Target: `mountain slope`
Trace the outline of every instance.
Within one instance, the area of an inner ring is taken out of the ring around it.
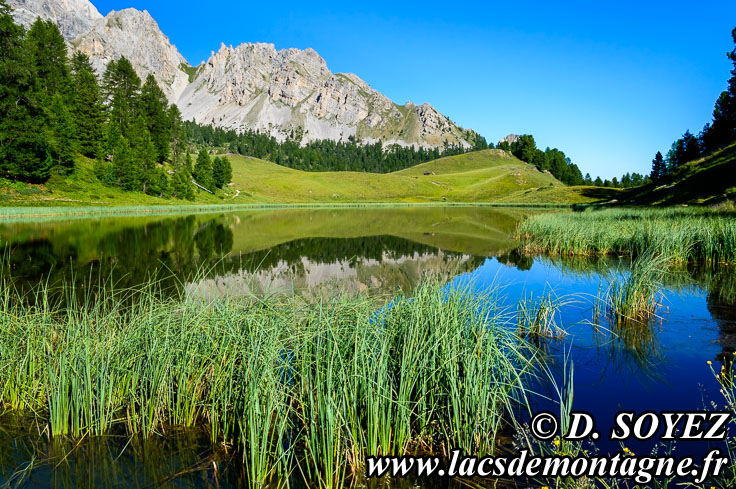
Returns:
[[[56,23],[65,39],[70,40],[90,30],[94,21],[103,18],[94,5],[87,0],[7,0],[8,5],[13,9],[13,16],[16,22],[28,28],[39,16],[44,20],[51,20]]]
[[[644,204],[658,204],[665,205],[691,203],[703,203],[708,204],[717,203],[726,199],[736,199],[736,143],[731,145],[704,158],[687,163],[678,169],[670,180],[664,184],[652,184],[625,192],[622,198],[631,203]]]
[[[441,147],[447,143],[471,148],[478,135],[455,124],[429,104],[396,104],[351,73],[332,73],[324,60],[312,48],[276,50],[273,44],[247,43],[234,48],[223,45],[198,67],[192,67],[171,43],[148,12],[130,8],[111,12],[103,18],[88,0],[12,0],[16,18],[27,26],[39,15],[57,22],[72,48],[88,53],[100,75],[109,61],[125,56],[129,59],[141,78],[153,73],[171,103],[176,103],[186,119],[239,131],[254,130],[268,133],[280,140],[294,136],[305,142],[322,139],[346,141],[352,137],[367,142],[382,141],[389,144]]]
[[[174,102],[189,83],[189,76],[184,70],[190,65],[160,29],[158,25],[148,12],[129,8],[119,11],[112,11],[92,24],[89,30],[70,42],[72,49],[79,50],[89,55],[98,73],[102,74],[110,61],[118,59],[123,56],[130,60],[134,68],[143,80],[148,73],[153,73],[157,81],[170,101]]]
[[[196,203],[245,204],[333,203],[458,202],[541,202],[534,197],[541,193],[550,197],[547,203],[571,203],[592,202],[600,199],[562,184],[549,174],[536,171],[529,165],[501,151],[487,150],[440,159],[395,173],[381,174],[358,172],[304,172],[254,158],[229,155],[233,171],[233,183],[214,196],[203,192],[197,194]],[[162,199],[103,186],[93,173],[91,160],[80,158],[74,174],[66,177],[55,174],[46,185],[0,188],[0,205],[79,205],[85,203],[96,205],[147,204],[190,204],[186,201]]]
[[[351,136],[370,142],[380,139],[388,144],[393,143],[440,147],[446,142],[467,146],[476,135],[458,127],[428,104],[418,106],[411,103],[399,106],[375,90],[354,74],[333,74],[328,68],[325,60],[310,48],[304,50],[292,49],[276,50],[273,44],[241,44],[235,48],[222,45],[217,53],[213,52],[208,61],[197,68],[195,78],[177,100],[184,118],[235,130],[254,129],[271,134],[279,139],[295,134],[302,134],[305,141],[326,139],[346,141]]]

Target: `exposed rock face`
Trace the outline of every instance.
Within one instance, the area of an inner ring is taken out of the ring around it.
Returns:
[[[520,140],[521,136],[514,134],[510,134],[498,141],[498,145],[502,144],[500,143],[506,142],[510,145]]]
[[[147,11],[140,11],[131,8],[120,11],[112,11],[104,17],[94,22],[89,31],[71,41],[71,46],[89,55],[98,73],[102,74],[108,62],[123,56],[129,59],[139,75],[142,79],[150,73],[154,74],[159,84],[171,101],[175,101],[190,81],[181,67],[189,67],[188,63],[162,32],[156,22]]]
[[[68,40],[89,31],[94,21],[103,17],[89,0],[8,0],[8,4],[13,10],[13,17],[19,24],[29,27],[39,16],[44,20],[53,20],[58,26],[64,38]]]
[[[300,50],[296,49],[276,50],[272,44],[242,44],[236,48],[223,46],[197,69],[196,80],[186,88],[177,102],[185,118],[236,130],[255,129],[269,133],[281,139],[292,134],[302,134],[305,141],[320,139],[345,140],[352,136],[368,141],[381,140],[385,143],[413,144],[428,146],[440,146],[445,142],[467,145],[468,134],[439,113],[430,104],[397,106],[354,74],[332,74],[324,61],[313,49]]]
[[[17,9],[15,16],[28,25],[38,15],[55,20],[69,40],[71,49],[77,49],[88,54],[100,76],[110,61],[125,55],[143,80],[150,72],[154,75],[170,101],[178,105],[184,118],[239,131],[250,129],[269,133],[282,140],[293,135],[304,142],[321,139],[346,140],[353,137],[369,143],[380,140],[385,144],[394,144],[439,147],[446,143],[469,146],[476,135],[457,126],[428,104],[416,105],[409,102],[402,106],[397,105],[353,74],[333,74],[319,55],[312,48],[276,50],[273,44],[243,44],[236,48],[223,46],[196,69],[190,66],[147,11],[132,9],[111,12],[103,18],[88,0],[11,0],[12,6]]]

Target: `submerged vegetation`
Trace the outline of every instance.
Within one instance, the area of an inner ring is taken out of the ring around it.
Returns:
[[[511,320],[487,298],[427,282],[416,290],[411,298],[399,297],[377,311],[375,300],[341,297],[308,304],[296,298],[276,297],[246,300],[223,297],[210,302],[189,298],[159,299],[153,288],[129,293],[100,288],[78,300],[68,299],[66,308],[50,304],[46,288],[39,288],[31,306],[6,282],[0,307],[0,404],[6,410],[30,416],[46,435],[79,437],[115,433],[148,437],[164,434],[173,427],[205,427],[213,444],[233,448],[241,454],[252,486],[298,473],[321,487],[335,487],[358,470],[365,456],[417,452],[445,453],[452,446],[469,453],[488,454],[495,452],[502,428],[525,403],[525,376],[532,372],[534,356],[507,325]]]
[[[698,208],[640,209],[622,209],[586,210],[585,212],[540,214],[532,217],[521,224],[518,231],[527,251],[533,253],[548,253],[554,255],[605,255],[609,254],[639,256],[649,253],[668,257],[669,262],[733,263],[736,259],[736,217],[733,212]]]

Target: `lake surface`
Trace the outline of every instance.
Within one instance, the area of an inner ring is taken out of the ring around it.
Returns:
[[[55,286],[72,280],[79,288],[101,279],[118,287],[136,287],[157,277],[164,294],[179,290],[199,296],[289,293],[316,295],[340,292],[381,294],[389,297],[400,289],[408,293],[426,275],[440,277],[452,286],[467,286],[482,292],[495,289],[513,315],[520,299],[552,295],[562,303],[556,320],[570,334],[562,340],[543,340],[538,343],[558,380],[569,365],[574,367],[574,409],[593,413],[603,434],[619,410],[700,410],[724,405],[706,361],[731,368],[736,345],[736,273],[733,268],[711,269],[692,268],[668,274],[662,289],[663,301],[657,319],[631,335],[613,333],[604,318],[595,316],[594,302],[613,275],[627,273],[626,259],[588,260],[559,260],[525,257],[516,251],[518,245],[512,238],[514,228],[532,211],[475,207],[433,208],[334,209],[261,211],[185,216],[57,220],[42,222],[0,222],[0,244],[6,251],[6,268],[20,291],[30,291],[43,281]],[[175,487],[239,487],[244,481],[240,464],[212,451],[195,433],[139,444],[110,437],[69,451],[2,418],[0,422],[0,483],[24,477],[28,487],[145,487],[152,484]],[[701,454],[708,446],[701,442],[677,443],[677,453]],[[651,444],[626,443],[634,452],[651,451]],[[597,445],[602,452],[621,448],[605,441],[605,435]],[[35,469],[17,473],[35,459]],[[545,400],[537,400],[539,408],[551,408]]]

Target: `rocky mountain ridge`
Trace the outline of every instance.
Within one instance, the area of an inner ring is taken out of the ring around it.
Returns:
[[[326,63],[312,48],[276,50],[273,44],[246,43],[234,48],[223,45],[198,67],[192,67],[164,34],[149,13],[131,8],[108,13],[104,18],[88,0],[9,0],[17,21],[29,26],[37,16],[55,21],[72,48],[87,53],[100,74],[109,61],[125,55],[142,78],[153,73],[171,103],[178,105],[185,119],[237,131],[254,130],[268,133],[280,140],[292,136],[304,142],[322,139],[346,141],[352,137],[365,142],[437,147],[447,143],[470,147],[478,134],[459,127],[428,104],[396,104],[354,74],[330,72]]]

